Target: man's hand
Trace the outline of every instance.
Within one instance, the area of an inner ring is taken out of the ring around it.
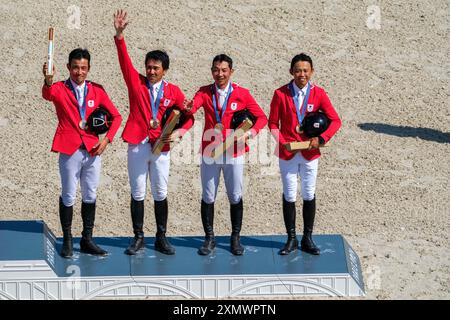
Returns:
[[[53,70],[52,75],[47,75],[47,68],[48,70],[47,62],[45,62],[43,66],[43,70],[44,80],[47,86],[51,86],[53,82],[53,78],[55,73],[55,67],[53,64]]]
[[[166,135],[162,136],[161,141],[165,144],[176,142],[180,141],[181,140],[181,136],[179,130],[174,130],[171,135]]]
[[[108,137],[105,136],[101,141],[97,142],[97,144],[93,147],[92,152],[93,150],[93,156],[101,155],[103,153],[110,141]]]
[[[317,137],[312,137],[314,138],[310,139],[310,144],[308,150],[312,149],[316,149],[319,148],[319,138]]]
[[[192,110],[193,106],[193,100],[189,100],[185,99],[183,103],[183,107],[186,112],[190,112]]]
[[[129,22],[127,19],[127,12],[121,9],[119,11],[118,9],[114,15],[114,25],[116,32],[116,36],[120,41],[123,37],[123,32]]]
[[[249,131],[245,132],[241,137],[238,138],[235,134],[235,139],[236,143],[247,143],[247,141],[248,141],[250,137],[249,132],[251,131]],[[243,130],[241,129],[236,129],[239,130]]]

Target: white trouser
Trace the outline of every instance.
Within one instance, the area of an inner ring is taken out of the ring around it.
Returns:
[[[86,150],[78,149],[74,154],[70,155],[60,153],[59,158],[59,168],[62,188],[61,195],[64,206],[73,206],[76,198],[76,191],[79,180],[82,197],[82,201],[86,203],[94,203],[96,200],[96,192],[99,184],[101,165],[101,156],[91,156]]]
[[[310,161],[306,160],[299,151],[292,159],[288,160],[279,159],[279,163],[285,200],[289,202],[295,202],[297,197],[297,176],[300,175],[301,181],[301,185],[302,199],[308,201],[313,199],[315,195],[316,182],[319,158]]]
[[[167,196],[167,191],[170,163],[170,152],[161,152],[160,155],[156,156],[151,152],[151,147],[150,143],[146,143],[142,144],[128,144],[128,171],[132,197],[137,201],[141,201],[145,199],[147,184],[147,178],[150,174],[151,191],[155,201],[163,201]]]
[[[235,204],[239,203],[242,197],[243,183],[244,155],[235,158],[227,155],[226,157],[226,161],[221,161],[221,163],[216,162],[210,158],[202,157],[201,169],[202,191],[202,199],[205,203],[209,204],[213,203],[216,199],[221,170],[223,170],[224,179],[228,198],[231,204]]]

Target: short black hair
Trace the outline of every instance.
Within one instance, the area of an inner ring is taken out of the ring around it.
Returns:
[[[90,54],[88,50],[87,49],[77,48],[70,52],[68,62],[70,66],[72,60],[79,60],[84,59],[88,60],[88,66],[90,66]]]
[[[210,68],[213,68],[215,63],[218,62],[224,62],[224,61],[228,63],[231,70],[233,67],[233,62],[232,58],[225,54],[219,54],[214,57],[212,63],[212,67]]]
[[[170,61],[168,54],[164,51],[160,50],[154,50],[147,53],[145,59],[145,65],[147,64],[148,60],[150,60],[161,61],[163,69],[166,70],[168,70],[169,69]]]
[[[311,57],[304,53],[297,54],[299,55],[294,56],[291,62],[291,66],[290,70],[293,70],[294,67],[297,62],[302,61],[309,62],[311,66],[311,69],[313,69],[313,63]]]

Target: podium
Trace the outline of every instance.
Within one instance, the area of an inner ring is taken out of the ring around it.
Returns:
[[[321,250],[321,255],[316,256],[305,253],[299,250],[287,256],[282,256],[277,253],[286,240],[286,235],[241,236],[241,242],[245,249],[244,256],[235,256],[230,253],[229,236],[218,236],[216,250],[211,256],[201,256],[196,253],[203,241],[203,236],[170,237],[170,242],[176,249],[176,255],[168,256],[154,250],[154,237],[145,237],[146,249],[134,256],[123,254],[132,237],[95,237],[95,242],[109,252],[108,256],[100,257],[79,253],[79,238],[74,238],[74,257],[66,260],[58,255],[63,239],[56,238],[43,221],[32,221],[0,221],[0,299],[54,300],[75,299],[149,298],[162,299],[167,298],[210,299],[252,297],[333,296],[360,296],[365,294],[360,262],[356,253],[341,235],[313,235],[314,241]]]

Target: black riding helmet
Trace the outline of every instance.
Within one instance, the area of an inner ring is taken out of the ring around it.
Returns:
[[[99,107],[92,112],[88,118],[87,121],[86,125],[88,130],[93,133],[98,135],[107,132],[112,122],[112,117],[110,113],[105,109],[101,107]]]
[[[238,111],[234,113],[232,118],[230,127],[235,130],[247,119],[251,120],[252,122],[252,126],[254,125],[256,121],[256,117],[249,111],[247,109],[243,109],[245,110]]]
[[[310,138],[317,137],[321,135],[325,131],[326,131],[330,123],[329,119],[327,117],[324,113],[320,112],[309,112],[305,117],[302,122],[302,126],[301,127],[304,134]]]
[[[164,128],[165,123],[166,123],[174,109],[180,110],[181,109],[177,106],[174,106],[167,108],[162,117],[161,122],[161,127]],[[179,129],[185,122],[186,121],[186,117],[183,112],[180,111],[180,116],[173,130]]]

